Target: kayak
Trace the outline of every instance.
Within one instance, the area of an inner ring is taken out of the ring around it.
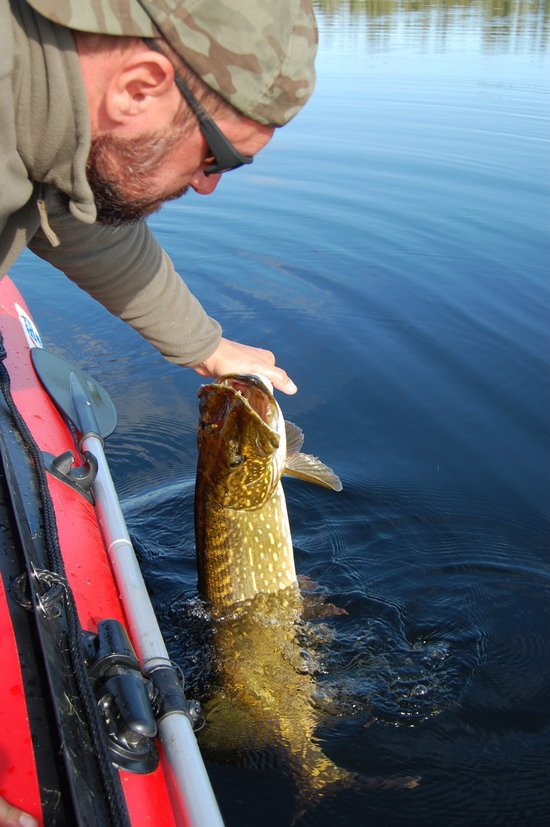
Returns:
[[[186,699],[180,669],[170,661],[122,516],[103,449],[103,442],[116,426],[116,411],[107,393],[92,377],[44,348],[40,333],[21,294],[7,275],[0,280],[0,666],[4,677],[0,715],[0,796],[47,825],[139,825],[217,827],[223,824],[193,730],[199,716],[196,705]]]

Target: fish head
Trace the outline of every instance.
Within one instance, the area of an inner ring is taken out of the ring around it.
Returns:
[[[223,506],[238,509],[253,509],[262,506],[271,496],[283,473],[286,448],[284,421],[280,408],[267,384],[257,376],[230,374],[222,377],[200,389],[198,441],[199,454],[197,473],[208,486],[209,496]]]

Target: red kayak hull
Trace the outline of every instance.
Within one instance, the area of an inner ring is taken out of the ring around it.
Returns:
[[[111,617],[127,625],[93,506],[78,492],[48,473],[48,484],[55,511],[61,550],[83,630],[96,633],[99,621]],[[4,705],[0,705],[0,797],[32,814],[42,824],[43,820],[33,741],[19,659],[9,613],[10,585],[0,581],[0,664],[6,688]],[[7,355],[4,363],[10,375],[12,396],[41,451],[57,456],[68,450],[75,451],[73,435],[38,380],[30,358],[30,347],[38,343],[39,335],[25,303],[14,283],[5,275],[0,281],[0,323]],[[164,827],[187,823],[186,813],[174,815],[167,773],[161,760],[157,769],[149,774],[119,773],[132,825],[154,825]]]

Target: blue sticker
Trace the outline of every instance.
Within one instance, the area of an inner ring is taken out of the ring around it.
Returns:
[[[17,311],[29,348],[33,348],[37,347],[42,348],[43,346],[42,340],[39,332],[30,316],[15,302],[15,307]]]

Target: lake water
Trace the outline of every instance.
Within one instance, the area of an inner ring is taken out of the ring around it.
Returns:
[[[317,92],[302,114],[279,134],[251,167],[229,174],[211,199],[192,194],[167,206],[151,222],[182,275],[230,338],[270,347],[300,387],[297,397],[279,398],[286,417],[304,428],[307,451],[319,455],[341,475],[345,489],[338,495],[290,479],[285,485],[299,572],[312,578],[345,615],[308,621],[316,649],[313,671],[319,689],[317,742],[334,763],[362,776],[419,776],[422,782],[413,790],[371,789],[362,783],[322,797],[301,812],[297,825],[543,825],[550,819],[550,600],[549,428],[549,103],[548,4],[528,0],[317,3],[320,31]],[[164,362],[146,343],[43,263],[25,255],[12,271],[49,346],[90,372],[110,391],[119,412],[119,428],[107,443],[114,476],[170,650],[187,673],[189,694],[203,698],[214,691],[208,617],[196,596],[192,508],[199,377]],[[227,827],[288,826],[298,810],[292,769],[276,749],[251,759],[244,743],[225,763],[207,762]]]

